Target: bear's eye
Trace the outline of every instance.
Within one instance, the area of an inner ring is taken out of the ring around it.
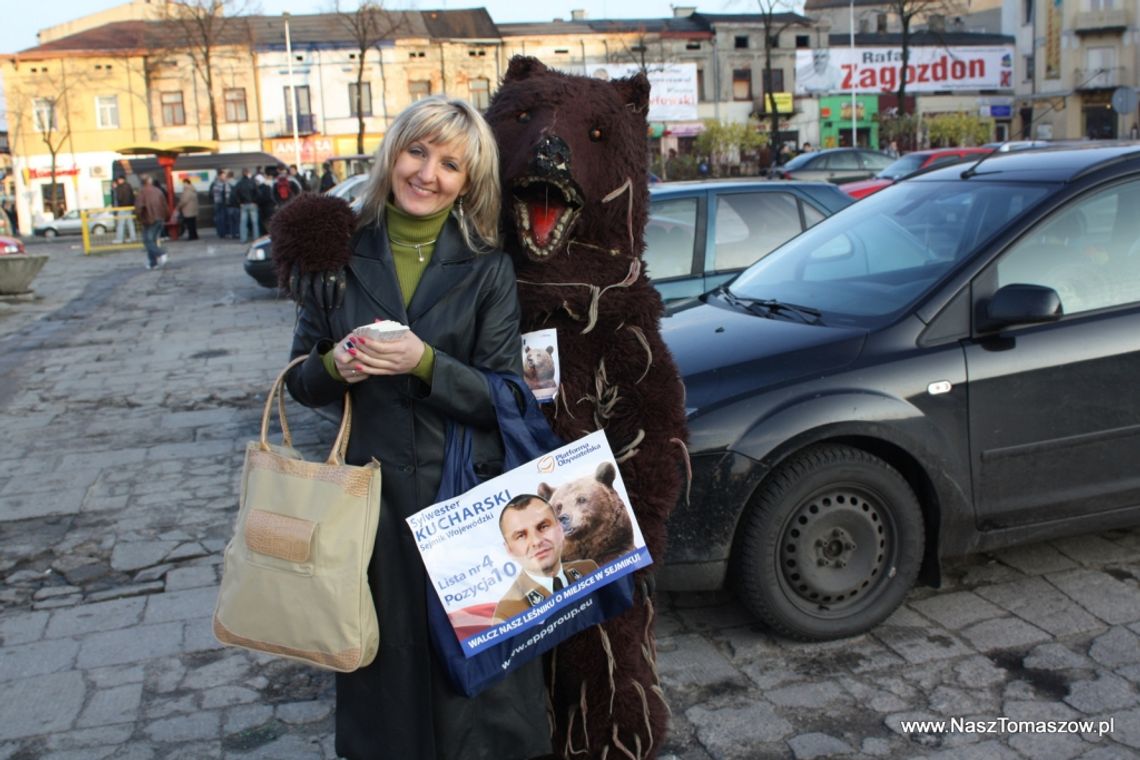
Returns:
[[[589,139],[594,142],[598,142],[602,140],[604,136],[603,130],[599,127],[595,126],[589,132]]]
[[[531,119],[531,115],[529,111],[519,111],[516,118],[519,123],[528,123]]]

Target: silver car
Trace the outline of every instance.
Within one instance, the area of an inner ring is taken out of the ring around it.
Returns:
[[[772,179],[785,179],[825,181],[837,184],[867,179],[877,174],[891,164],[896,159],[882,152],[858,148],[835,148],[800,154],[782,166],[774,168],[770,173]]]
[[[33,232],[35,236],[42,236],[50,239],[60,235],[81,235],[82,224],[79,210],[70,210],[57,219],[46,221],[34,227]],[[90,233],[94,235],[102,235],[114,229],[116,219],[112,212],[101,212],[88,215],[88,225]]]

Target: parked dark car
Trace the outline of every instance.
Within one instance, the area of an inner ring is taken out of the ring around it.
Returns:
[[[729,284],[664,319],[662,329],[685,381],[693,476],[691,498],[673,513],[662,588],[700,590],[732,585],[748,610],[783,635],[806,640],[834,639],[866,632],[893,612],[918,578],[937,585],[942,559],[1024,542],[1140,524],[1140,189],[1140,146],[994,153],[982,161],[939,169],[891,186],[839,212],[766,256]]]
[[[991,148],[973,147],[952,147],[911,152],[901,157],[870,179],[840,184],[840,189],[855,199],[863,198],[915,173],[970,160],[977,161],[981,156],[992,152]]]
[[[274,289],[278,286],[276,272],[272,258],[271,236],[265,235],[254,240],[247,251],[243,266],[247,274],[263,287]],[[353,204],[364,190],[368,174],[358,174],[349,177],[329,190],[329,195],[340,197]]]
[[[800,154],[781,166],[772,168],[769,175],[772,179],[824,181],[840,184],[870,178],[891,164],[896,159],[884,153],[860,148],[834,148]]]
[[[792,182],[782,183],[760,180],[707,180],[664,183],[650,186],[650,212],[645,232],[646,248],[644,256],[647,274],[667,302],[699,295],[726,281],[781,244],[835,212],[851,204],[852,199],[834,185],[814,182]]]

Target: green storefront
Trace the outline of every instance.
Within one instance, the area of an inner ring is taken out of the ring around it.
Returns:
[[[851,121],[852,99],[850,95],[820,97],[819,101],[820,111],[820,148],[842,147],[851,145]],[[879,149],[878,95],[855,95],[856,119],[855,123],[857,146]]]

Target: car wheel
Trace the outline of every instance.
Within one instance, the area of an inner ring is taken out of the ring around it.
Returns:
[[[55,238],[58,234],[56,230],[49,228],[44,231],[44,237],[48,239]]]
[[[91,229],[92,234],[98,235],[102,235],[106,233],[107,229],[104,225],[100,224],[95,224]]]
[[[888,617],[902,602],[917,577],[924,548],[923,517],[917,500],[907,481],[892,467],[873,455],[848,446],[827,444],[809,448],[791,457],[764,482],[745,517],[734,558],[738,593],[746,608],[780,634],[802,640],[828,640],[864,633]]]

